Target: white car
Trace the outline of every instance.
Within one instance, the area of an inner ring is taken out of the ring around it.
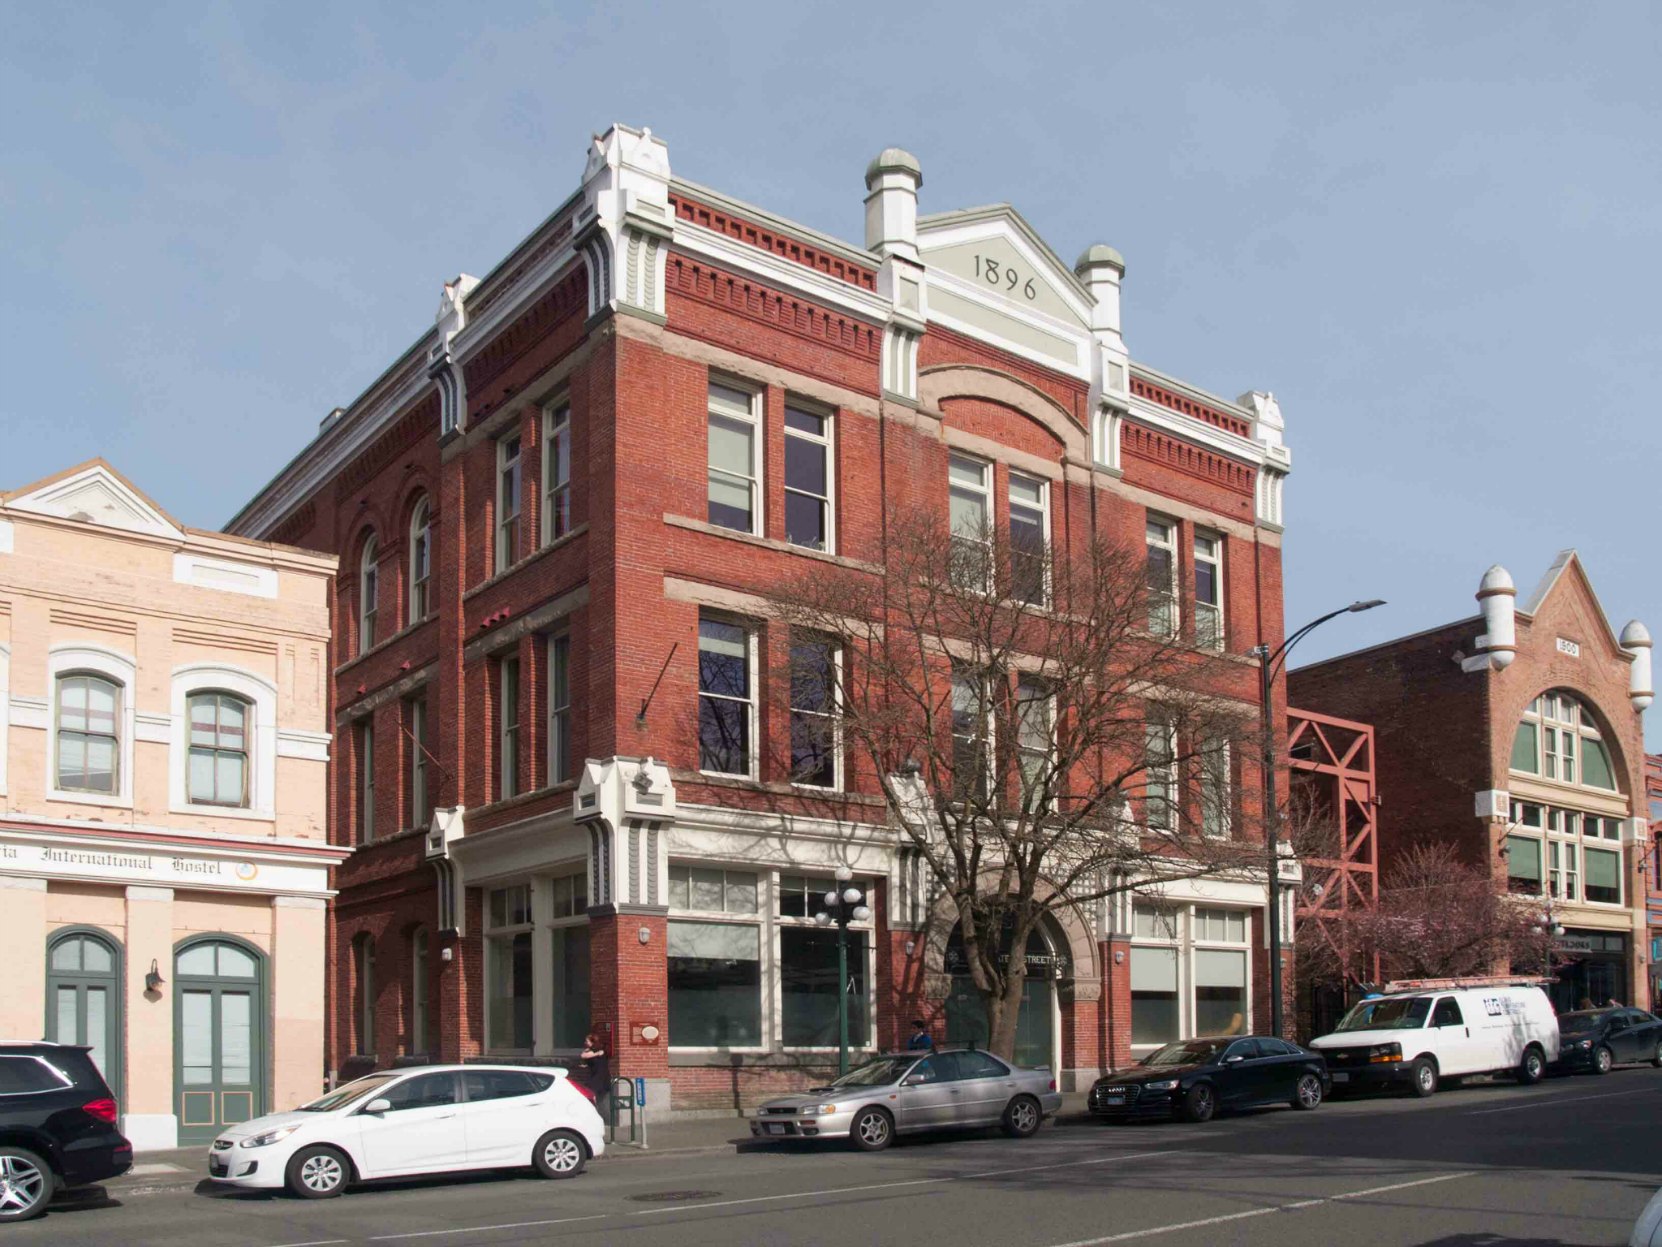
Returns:
[[[208,1160],[210,1178],[250,1189],[287,1189],[296,1196],[315,1199],[336,1196],[354,1181],[454,1171],[531,1166],[547,1178],[572,1178],[605,1149],[603,1122],[591,1102],[568,1081],[564,1069],[485,1065],[425,1066],[367,1075],[293,1111],[267,1115],[226,1129],[212,1143]]]

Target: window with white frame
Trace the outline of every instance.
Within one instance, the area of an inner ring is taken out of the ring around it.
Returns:
[[[1505,847],[1509,891],[1525,895],[1544,896],[1564,902],[1621,905],[1624,897],[1620,847],[1621,819],[1530,802],[1514,801],[1511,808],[1511,825]]]
[[[1595,717],[1583,703],[1569,693],[1560,691],[1544,693],[1529,704],[1515,732],[1510,765],[1512,770],[1611,792],[1618,789],[1614,766]]]
[[[530,885],[521,884],[489,890],[485,907],[486,1047],[489,1052],[527,1054],[533,1049],[533,935]]]
[[[409,547],[409,623],[413,625],[426,619],[432,607],[431,596],[432,561],[431,501],[424,498],[416,504],[411,517]]]
[[[1054,700],[1050,688],[1036,676],[1022,675],[1017,682],[1015,708],[1016,730],[1022,800],[1024,807],[1034,798],[1034,794],[1048,783],[1053,790],[1056,786],[1050,775],[1055,753],[1055,723]],[[1034,810],[1035,816],[1042,811]]]
[[[519,756],[520,724],[520,665],[517,657],[506,657],[498,662],[498,703],[497,708],[498,730],[498,778],[497,799],[502,800],[515,796],[521,791]]]
[[[1047,601],[1049,541],[1048,486],[1046,481],[1012,472],[1009,477],[1011,596],[1016,600],[1043,607]]]
[[[368,843],[375,838],[375,734],[372,717],[366,716],[357,721],[354,732],[358,787],[357,818],[358,844]]]
[[[1622,858],[1620,852],[1594,848],[1584,844],[1583,849],[1585,873],[1584,878],[1585,899],[1588,903],[1615,905],[1623,904]]]
[[[1187,1036],[1245,1034],[1249,1031],[1250,1004],[1248,979],[1251,924],[1247,910],[1138,900],[1133,903],[1133,945],[1131,954],[1132,1046],[1155,1046]]]
[[[1195,643],[1201,648],[1220,650],[1224,647],[1223,582],[1222,573],[1223,541],[1217,534],[1197,530],[1194,537],[1194,577]]]
[[[376,642],[378,607],[378,541],[372,534],[364,543],[360,558],[359,581],[359,620],[358,653],[364,653],[373,647]]]
[[[784,496],[786,539],[793,545],[828,552],[833,549],[832,477],[833,454],[831,417],[788,399],[785,410],[784,437],[785,464]]]
[[[253,708],[246,699],[227,692],[212,690],[191,693],[187,699],[188,730],[186,790],[189,803],[233,807],[248,807],[250,794],[250,748]]]
[[[793,783],[836,790],[840,786],[839,757],[836,716],[841,650],[836,640],[810,634],[793,635],[790,651],[790,772]]]
[[[561,634],[548,637],[548,783],[552,785],[568,781],[574,777],[571,692],[571,644],[569,635]]]
[[[1177,593],[1177,526],[1175,522],[1151,515],[1146,520],[1146,586],[1148,605],[1149,632],[1161,637],[1175,636],[1179,621]]]
[[[667,932],[669,1017],[669,1033],[671,1046],[699,1048],[743,1048],[760,1046],[763,1042],[761,984],[761,915],[758,900],[758,877],[755,873],[672,863],[669,869],[669,902],[671,914]],[[676,917],[677,913],[703,916],[701,921]]]
[[[1139,901],[1133,905],[1133,928],[1134,944],[1130,954],[1131,1038],[1132,1045],[1151,1045],[1171,1042],[1183,1036],[1182,1011],[1179,996],[1179,963],[1180,951],[1178,910],[1174,907]]]
[[[571,530],[572,516],[571,471],[571,410],[569,401],[562,399],[544,409],[542,476],[543,501],[542,512],[542,540],[545,545],[564,536]]]
[[[587,871],[577,871],[553,878],[550,882],[553,991],[553,1046],[558,1049],[581,1048],[589,1026],[592,1003],[590,971],[590,932],[588,922]]]
[[[957,587],[985,593],[991,588],[993,522],[992,511],[992,464],[954,451],[949,457],[949,516],[951,535],[951,580]]]
[[[500,439],[497,443],[495,564],[495,572],[500,573],[513,565],[523,554],[521,534],[522,489],[521,437],[518,433]]]
[[[756,707],[754,673],[755,635],[748,627],[719,618],[701,616],[699,626],[699,687],[698,692],[700,769],[707,772],[750,777],[754,775],[754,750]]]
[[[983,800],[987,797],[993,753],[993,730],[989,682],[985,673],[955,666],[951,675],[950,700],[950,728],[952,739],[953,774],[952,785],[954,796],[964,800]]]
[[[1195,906],[1191,911],[1193,958],[1194,1033],[1201,1035],[1223,1035],[1246,1034],[1249,1030],[1247,1015],[1248,927],[1245,911]]]
[[[828,876],[781,875],[778,879],[775,927],[778,955],[780,1045],[785,1048],[835,1048],[839,1041],[839,996],[846,993],[850,1046],[863,1048],[869,1043],[871,994],[869,990],[868,923],[851,924],[847,933],[847,980],[841,979],[837,928],[816,924],[815,915],[826,910],[825,896],[847,886]],[[869,881],[851,881],[868,898],[871,891]]]
[[[118,795],[122,788],[120,769],[123,753],[121,730],[124,722],[123,685],[92,673],[72,672],[57,677],[55,697],[56,733],[56,788],[61,791]]]
[[[428,758],[429,707],[425,694],[407,700],[405,707],[409,735],[406,754],[408,758],[410,827],[415,828],[427,826],[431,816]]]
[[[1229,837],[1231,826],[1232,786],[1231,779],[1231,752],[1228,742],[1208,742],[1200,751],[1198,762],[1200,783],[1199,790],[1203,834],[1210,838],[1221,839]]]
[[[1144,792],[1145,822],[1149,828],[1164,831],[1175,831],[1178,825],[1176,760],[1177,748],[1175,726],[1157,712],[1150,715],[1145,727],[1145,771]]]
[[[761,535],[760,395],[711,380],[708,389],[708,519],[711,524],[743,533]]]

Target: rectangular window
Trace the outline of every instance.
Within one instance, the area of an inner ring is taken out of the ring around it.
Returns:
[[[790,711],[791,779],[795,783],[831,789],[839,787],[836,723],[837,677],[841,648],[831,639],[810,639],[793,640],[790,651]]]
[[[1582,783],[1588,786],[1615,791],[1616,785],[1612,764],[1604,742],[1597,737],[1587,736],[1582,739]]]
[[[582,1046],[588,1028],[592,1004],[590,969],[590,929],[584,923],[557,927],[552,930],[554,989],[553,993],[554,1025],[553,1045],[557,1048],[576,1049]]]
[[[545,544],[566,535],[571,527],[571,427],[569,402],[561,401],[547,408],[545,414],[542,472],[543,494],[543,540]]]
[[[1145,726],[1145,820],[1149,829],[1172,831],[1177,827],[1176,788],[1176,749],[1175,728],[1168,722],[1154,717]]]
[[[1150,516],[1146,523],[1146,585],[1148,604],[1149,632],[1160,637],[1174,637],[1178,624],[1176,537],[1177,527],[1174,522]]]
[[[868,1041],[867,937],[864,931],[850,930],[847,935],[847,979],[840,978],[838,936],[836,929],[780,927],[780,996],[783,1046],[790,1047],[836,1047],[839,1042],[839,992],[847,996],[848,1038],[851,1047],[864,1047]]]
[[[1010,477],[1010,555],[1011,595],[1015,600],[1042,607],[1047,601],[1048,569],[1048,486],[1046,482],[1011,472]]]
[[[1054,702],[1049,688],[1040,680],[1026,675],[1018,679],[1016,697],[1016,730],[1023,803],[1025,808],[1032,799],[1042,799],[1046,792],[1052,800],[1059,795],[1060,785],[1052,770],[1055,751]]]
[[[1508,835],[1506,842],[1509,892],[1537,896],[1542,894],[1542,861],[1540,840]]]
[[[1200,780],[1200,799],[1203,835],[1220,839],[1229,837],[1231,826],[1231,755],[1228,743],[1224,742],[1204,748],[1199,760]]]
[[[778,885],[777,910],[780,917],[811,918],[825,908],[824,899],[825,895],[839,886],[833,877],[798,876],[781,875]],[[864,891],[870,891],[862,884],[856,884]]]
[[[1590,902],[1618,905],[1622,904],[1621,869],[1621,854],[1599,849],[1587,848],[1585,852],[1585,899]]]
[[[1234,910],[1196,907],[1193,912],[1195,941],[1217,943],[1245,943],[1247,939],[1247,913],[1243,910]]]
[[[408,701],[408,718],[410,737],[408,747],[410,787],[410,827],[426,827],[431,817],[428,778],[428,703],[424,696]]]
[[[1547,847],[1549,858],[1549,887],[1551,895],[1559,900],[1574,901],[1579,899],[1579,845],[1549,839]]]
[[[498,742],[498,800],[509,798],[520,792],[519,737],[520,664],[518,658],[506,658],[499,663]]]
[[[1520,721],[1515,734],[1510,763],[1511,769],[1531,774],[1538,774],[1540,769],[1539,754],[1539,726],[1532,722]]]
[[[758,878],[755,873],[725,870],[719,867],[702,867],[672,864],[668,869],[669,908],[715,913],[754,914],[758,913]]]
[[[950,579],[958,588],[985,593],[990,587],[992,535],[991,465],[958,453],[949,456],[949,509],[951,536]]]
[[[832,423],[830,418],[788,402],[785,411],[785,520],[787,540],[792,544],[815,550],[831,551],[833,538],[831,469],[832,462]]]
[[[1178,989],[1178,950],[1174,948],[1150,947],[1132,947],[1130,978],[1132,1013],[1132,1029],[1131,1042],[1135,1045],[1163,1044],[1181,1038]]]
[[[116,795],[119,791],[118,762],[120,753],[121,687],[112,682],[92,675],[66,675],[57,680],[57,786],[60,790],[89,792]]]
[[[1198,647],[1220,651],[1224,646],[1222,558],[1223,540],[1215,534],[1196,532],[1194,541],[1195,640]]]
[[[700,769],[707,772],[752,777],[754,760],[752,744],[755,733],[755,699],[752,666],[753,634],[743,626],[717,619],[702,617],[699,626],[699,723]]]
[[[1202,1035],[1246,1034],[1246,956],[1244,952],[1213,949],[1196,949],[1194,954],[1195,978],[1195,1033]]]
[[[495,572],[500,573],[514,564],[522,555],[520,528],[521,500],[521,437],[517,434],[503,439],[497,443],[497,464]]]
[[[1513,820],[1521,825],[1534,828],[1540,828],[1544,827],[1543,807],[1529,803],[1514,803],[1513,810]]]
[[[758,414],[759,396],[711,381],[708,390],[708,519],[711,524],[748,534],[761,535],[759,428]]]
[[[951,677],[951,729],[953,748],[953,792],[960,799],[984,800],[988,794],[989,769],[992,756],[991,710],[986,677],[956,668]]]
[[[1135,902],[1133,908],[1133,935],[1139,939],[1174,941],[1178,938],[1178,910],[1172,906]]]
[[[374,728],[372,719],[365,717],[358,722],[356,733],[356,762],[358,769],[359,790],[358,795],[358,843],[367,843],[375,839],[375,783],[374,760]]]
[[[492,890],[488,894],[486,948],[487,993],[486,1008],[486,1048],[495,1052],[529,1052],[533,1045],[532,1024],[533,960],[529,885],[524,884]]]
[[[756,925],[679,921],[668,922],[667,947],[670,1042],[677,1047],[752,1047],[761,1044],[761,987],[759,929]]]
[[[570,645],[570,636],[560,635],[548,639],[548,783],[552,785],[568,781],[574,777],[574,760],[572,751]]]
[[[248,743],[250,735],[251,706],[240,698],[224,693],[201,692],[190,695],[187,700],[188,729],[187,794],[189,803],[237,807],[248,806]]]

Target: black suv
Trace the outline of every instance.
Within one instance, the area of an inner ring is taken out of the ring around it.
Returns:
[[[124,1173],[132,1164],[132,1144],[116,1129],[117,1104],[85,1047],[41,1042],[0,1042],[0,1223],[25,1220],[41,1214],[57,1189],[89,1184]]]

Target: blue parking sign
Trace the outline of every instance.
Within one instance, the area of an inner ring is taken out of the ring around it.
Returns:
[[[641,1107],[645,1107],[646,1103],[646,1081],[644,1077],[637,1077],[635,1080],[635,1094],[636,1104]]]

